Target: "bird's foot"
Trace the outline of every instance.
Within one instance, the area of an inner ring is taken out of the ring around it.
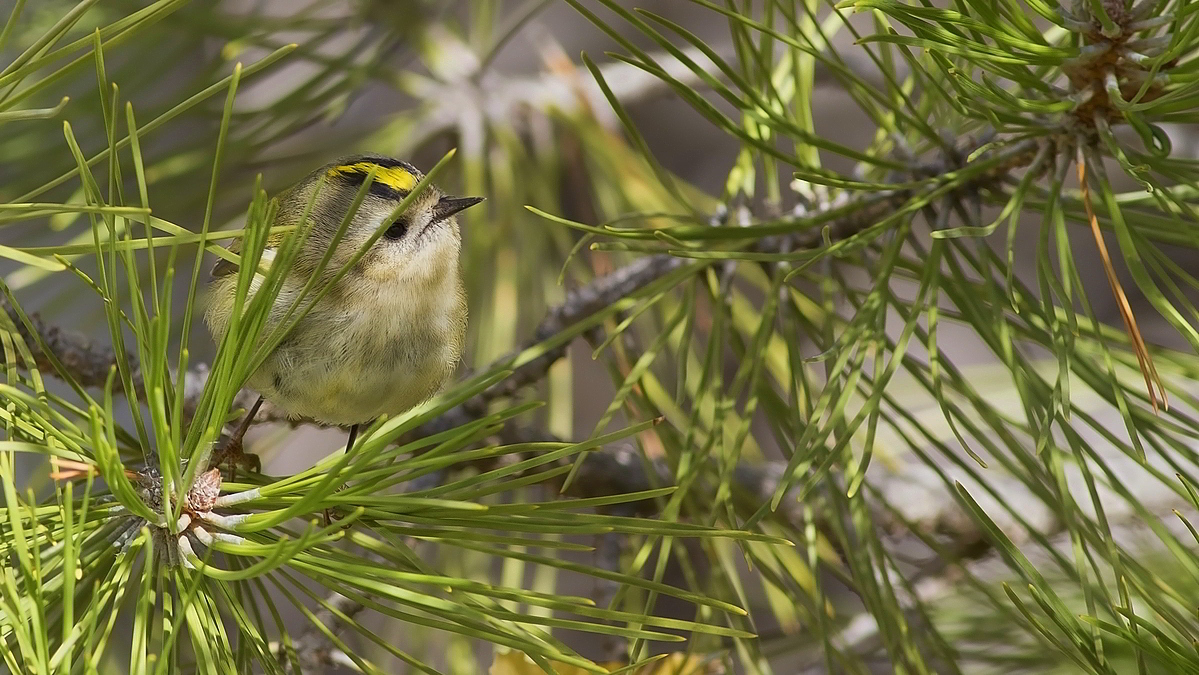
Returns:
[[[217,449],[213,453],[209,461],[209,468],[219,468],[226,465],[229,469],[230,480],[236,480],[237,467],[241,467],[250,472],[261,473],[261,460],[257,455],[244,451],[243,436],[236,434],[227,438],[225,442]]]
[[[323,515],[323,524],[327,527],[334,522],[342,520],[337,514],[338,509],[334,507],[324,509]],[[334,492],[341,492],[348,486],[344,483]]]
[[[238,466],[243,466],[256,473],[261,473],[261,461],[259,456],[244,452],[243,439],[259,409],[264,402],[264,398],[260,396],[243,418],[231,436],[213,453],[209,463],[209,468],[217,468],[224,464],[228,464],[230,469],[230,481],[236,480],[236,470]]]

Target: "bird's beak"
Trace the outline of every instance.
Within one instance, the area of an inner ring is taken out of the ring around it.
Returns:
[[[447,196],[441,198],[433,208],[433,215],[432,222],[437,222],[442,221],[462,211],[483,201],[486,198],[480,197],[453,197]]]

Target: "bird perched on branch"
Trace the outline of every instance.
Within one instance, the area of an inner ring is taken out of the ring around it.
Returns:
[[[290,416],[350,427],[347,452],[352,448],[359,426],[380,416],[400,414],[433,396],[451,376],[463,350],[467,313],[465,296],[459,272],[460,237],[456,214],[484,200],[480,197],[452,197],[430,184],[416,194],[404,210],[396,213],[402,202],[418,185],[424,175],[408,162],[376,155],[350,156],[321,167],[278,196],[277,225],[296,225],[291,232],[268,239],[259,268],[270,266],[289,237],[300,237],[269,315],[266,330],[284,320],[289,310],[313,296],[324,284],[329,290],[301,317],[247,381],[260,396],[224,448],[213,456],[214,463],[242,458],[241,439],[265,398]],[[219,342],[228,330],[235,303],[238,265],[222,258],[213,268],[206,324]],[[370,181],[359,207],[352,213],[354,200]],[[229,248],[239,253],[240,240]]]

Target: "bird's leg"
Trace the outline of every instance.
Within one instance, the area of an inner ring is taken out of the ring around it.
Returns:
[[[213,454],[209,462],[209,467],[217,467],[225,463],[229,463],[231,475],[230,480],[235,480],[236,467],[240,465],[257,472],[261,470],[261,461],[257,456],[244,451],[243,439],[265,399],[260,396],[235,429],[232,436],[217,450]]]
[[[351,451],[354,445],[359,429],[359,425],[354,423],[350,428],[346,446],[346,454],[348,455]],[[332,521],[332,509],[325,509],[324,514],[324,523],[327,527]],[[343,489],[344,485],[337,490]]]

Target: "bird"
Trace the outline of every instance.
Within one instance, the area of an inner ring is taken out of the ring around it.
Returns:
[[[245,384],[260,395],[210,464],[256,462],[242,451],[242,440],[264,400],[293,418],[350,428],[345,451],[351,452],[360,427],[383,415],[394,416],[419,405],[437,393],[453,375],[464,348],[468,308],[458,260],[462,241],[456,215],[485,198],[451,196],[429,183],[400,214],[396,211],[425,175],[408,162],[376,154],[360,154],[340,158],[317,169],[277,196],[276,225],[297,226],[288,233],[268,238],[259,266],[269,266],[288,237],[302,235],[268,315],[264,336],[286,316],[312,278],[332,284],[271,351]],[[217,343],[226,335],[235,308],[238,264],[222,258],[212,267],[205,323]],[[382,232],[355,263],[352,259],[378,232]],[[352,215],[353,203],[369,179],[362,202]],[[242,240],[236,240],[228,249],[238,254]]]

